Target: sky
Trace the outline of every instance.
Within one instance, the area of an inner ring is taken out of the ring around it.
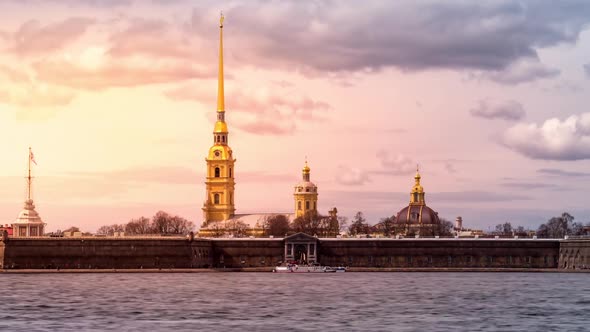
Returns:
[[[236,213],[293,212],[293,190],[307,157],[313,182],[318,185],[320,213],[337,206],[339,215],[349,217],[362,210],[371,225],[407,206],[418,163],[428,205],[449,221],[461,216],[466,227],[488,230],[506,221],[532,229],[567,210],[580,222],[590,221],[587,198],[590,181],[590,1],[557,1],[278,1],[0,0],[0,224],[13,223],[24,203],[28,146],[32,147],[37,164],[34,168],[34,202],[49,231],[77,226],[86,231],[143,216],[150,217],[160,210],[185,217],[200,226],[205,195],[205,158],[211,145],[216,106],[219,13],[224,11],[224,42],[226,117],[230,132],[229,141],[236,158]]]

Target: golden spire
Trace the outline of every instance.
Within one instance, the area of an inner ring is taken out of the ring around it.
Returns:
[[[217,108],[217,112],[225,112],[224,103],[224,85],[223,62],[223,25],[224,17],[222,12],[220,15],[220,38],[219,57],[219,61],[218,84],[218,93]]]
[[[417,163],[416,168],[416,174],[414,178],[415,178],[416,184],[416,185],[420,185],[420,182],[421,176],[419,172],[419,166]]]

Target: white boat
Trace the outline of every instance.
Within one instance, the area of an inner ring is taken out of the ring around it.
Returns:
[[[280,273],[323,273],[342,272],[346,272],[346,267],[334,267],[315,265],[303,265],[291,264],[286,266],[278,266],[273,269],[273,272]]]

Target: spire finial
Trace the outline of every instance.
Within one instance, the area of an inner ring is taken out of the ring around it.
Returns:
[[[217,112],[224,113],[224,83],[223,60],[223,28],[224,16],[222,11],[220,14],[220,28],[219,61],[218,84],[218,91]]]

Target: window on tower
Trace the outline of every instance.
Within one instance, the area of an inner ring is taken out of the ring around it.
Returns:
[[[220,168],[218,167],[216,167],[214,173],[215,171],[215,177],[218,178],[220,177]]]
[[[232,168],[229,168],[229,178],[232,178]]]
[[[220,204],[220,195],[218,194],[214,194],[214,204]]]
[[[308,201],[304,202],[306,203],[305,206],[306,210],[309,210],[310,208],[310,202]]]
[[[222,136],[222,142],[225,143],[225,136]]]
[[[302,208],[302,204],[301,203],[303,202],[299,201],[298,202],[298,210],[301,210]]]

